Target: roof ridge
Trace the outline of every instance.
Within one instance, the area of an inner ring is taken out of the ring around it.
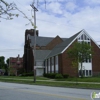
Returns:
[[[56,38],[54,37],[49,37],[41,36],[37,36],[35,37],[39,37],[43,38],[41,37],[46,38]],[[30,36],[33,37],[35,36]]]
[[[83,30],[80,31],[69,38],[61,43],[57,45],[53,48],[51,52],[48,56],[47,58],[49,58],[49,57],[57,55],[61,53],[66,49],[64,48],[67,48],[71,43],[82,31]]]
[[[61,37],[58,35],[54,37],[53,37],[41,36],[35,36],[38,37],[49,38],[56,38],[57,36],[61,38],[62,39],[69,39],[67,37],[63,38],[65,37]],[[32,37],[35,37],[31,35],[29,35]]]

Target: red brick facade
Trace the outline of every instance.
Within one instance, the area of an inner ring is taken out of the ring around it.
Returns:
[[[93,74],[96,75],[100,74],[100,50],[98,46],[92,41],[91,42],[91,43],[93,51],[92,62],[92,64],[93,68],[92,66]]]
[[[64,41],[58,36],[57,36],[48,44],[47,44],[46,48],[47,50],[51,50],[58,44]]]
[[[69,49],[70,48],[72,48],[74,43],[75,43],[75,42],[70,46],[68,46],[70,47],[61,54],[59,56],[59,62],[58,60],[59,64],[59,73],[63,74],[67,74],[71,76],[77,76],[78,74],[78,69],[73,67],[72,65],[72,61],[71,60],[68,56],[67,52]]]
[[[65,53],[60,54],[59,57],[59,73],[63,74],[67,74],[71,76],[78,76],[78,69],[73,67],[71,63],[71,61],[68,57],[67,50],[73,46],[73,43],[68,49],[63,52]],[[100,74],[100,49],[91,39],[92,52],[93,50],[92,59],[92,74],[93,76],[98,75]]]
[[[70,58],[69,58],[67,53],[68,49],[73,47],[73,45],[76,41],[76,40],[62,53],[61,53],[62,51],[52,56],[49,56],[49,58],[46,58],[47,62],[47,67],[48,68],[43,72],[46,72],[46,70],[47,70],[47,74],[48,73],[56,73],[67,74],[71,76],[78,76],[78,69],[79,71],[78,67],[76,68],[75,69],[72,65],[72,62]],[[89,36],[88,36],[88,34],[86,38],[86,33],[85,35],[85,39],[88,37],[88,39],[85,41],[89,41],[90,45],[91,44],[93,52],[92,57],[92,67],[91,65],[92,69],[92,75],[95,75],[100,74],[100,48],[95,44],[93,40],[90,40]],[[26,35],[25,33],[25,39],[24,54],[24,67],[27,73],[28,72],[29,72],[33,70],[34,68],[33,69],[34,62],[33,64],[34,59],[32,49],[32,47],[30,47],[30,43],[29,40],[27,40],[28,30]],[[56,37],[51,40],[53,41],[50,41],[47,45],[43,46],[41,46],[37,45],[37,50],[50,50],[52,51],[55,46],[63,42],[65,42],[58,36],[56,36]],[[70,42],[68,40],[68,43],[70,43],[75,39],[77,39],[76,36],[77,38],[78,34],[82,34],[80,33],[85,31],[80,31],[80,32],[75,35],[73,35],[70,39],[69,37]],[[56,56],[58,56],[58,73],[57,71],[56,60]],[[32,31],[29,31],[29,33],[30,35],[34,35],[34,31],[30,30]],[[54,57],[54,64],[52,64],[52,57]],[[50,59],[50,65],[49,64],[49,60],[47,59]],[[49,66],[50,66],[50,70],[49,71]],[[88,71],[89,73],[90,68]],[[37,36],[39,35],[38,33]],[[82,38],[84,37],[83,35]],[[78,38],[80,38],[79,36]],[[71,40],[72,38],[72,41]]]
[[[18,54],[18,57],[10,57],[9,60],[10,73],[10,75],[16,75],[16,76],[20,74],[19,70],[23,68],[23,58],[20,58]]]
[[[65,74],[67,74],[71,76],[78,76],[78,67],[74,67],[72,66],[72,62],[70,58],[68,56],[67,52],[69,49],[70,48],[72,48],[74,43],[76,42],[76,41],[73,43],[68,47],[68,49],[67,49],[62,53],[58,55],[58,69],[59,67],[58,73]],[[92,74],[93,76],[96,75],[100,74],[100,60],[99,62],[100,58],[100,50],[98,46],[91,40],[92,52],[93,50],[92,59]],[[54,70],[54,74],[55,72],[55,60],[54,61],[54,69],[53,69],[50,67],[50,72],[52,72],[52,70]],[[50,60],[51,62],[51,57]],[[55,56],[53,57],[55,58]]]
[[[23,61],[23,65],[26,73],[29,72],[33,71],[34,67],[34,62],[33,58],[34,60],[33,54],[32,50],[33,51],[32,47],[30,47],[30,44],[31,40],[27,39],[27,35],[35,36],[34,35],[34,30],[26,30],[25,35],[25,41],[24,50]],[[64,41],[58,36],[56,36],[52,41],[45,46],[40,46],[36,45],[36,49],[39,50],[51,50],[58,44]],[[38,31],[37,30],[36,33],[38,37],[39,35]]]

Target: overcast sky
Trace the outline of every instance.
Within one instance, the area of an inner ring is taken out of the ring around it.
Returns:
[[[38,12],[36,13],[37,21],[37,28],[39,31],[39,35],[41,36],[54,37],[58,35],[61,37],[65,37],[67,38],[73,35],[83,29],[85,29],[88,34],[99,44],[100,44],[100,0],[47,0],[46,7],[45,6],[44,0],[37,0],[39,1],[38,6]],[[25,29],[30,29],[34,28],[30,25],[32,24],[25,26],[29,23],[27,19],[23,18],[23,15],[19,13],[19,17],[9,21],[1,19],[0,26],[0,56],[5,56],[6,58],[13,57],[17,57],[17,56],[19,53],[21,57],[23,56],[24,48]],[[30,18],[31,18],[31,14],[33,14],[32,7],[31,9],[30,4],[34,1],[32,0],[4,0],[7,1],[8,3],[12,2],[15,2],[18,8],[22,11]],[[35,6],[37,6],[37,4],[35,1]],[[14,13],[18,13],[19,12],[14,11]]]

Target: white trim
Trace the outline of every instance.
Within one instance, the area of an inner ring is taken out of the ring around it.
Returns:
[[[87,35],[90,39],[91,40],[97,45],[100,50],[99,44],[98,46],[97,44],[87,32],[83,29],[80,33],[81,34],[78,34],[70,44],[66,47],[65,48],[61,53],[63,53],[73,42],[83,34]]]
[[[77,34],[79,35],[75,38],[74,39],[70,44],[66,47],[65,48],[61,53],[62,53],[74,42],[80,34]]]
[[[91,40],[97,45],[100,50],[100,48],[99,46],[94,39],[83,29],[83,31],[90,39]]]
[[[62,53],[73,43],[76,39],[76,38],[66,47],[65,48],[61,53]]]

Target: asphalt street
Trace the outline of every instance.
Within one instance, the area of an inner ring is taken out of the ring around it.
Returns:
[[[84,89],[67,88],[57,87],[42,86],[34,85],[28,85],[22,84],[10,83],[0,82],[0,100],[92,100],[91,97],[91,93],[94,92],[99,93],[100,91],[100,90]],[[100,100],[100,98],[98,99],[95,100]]]

